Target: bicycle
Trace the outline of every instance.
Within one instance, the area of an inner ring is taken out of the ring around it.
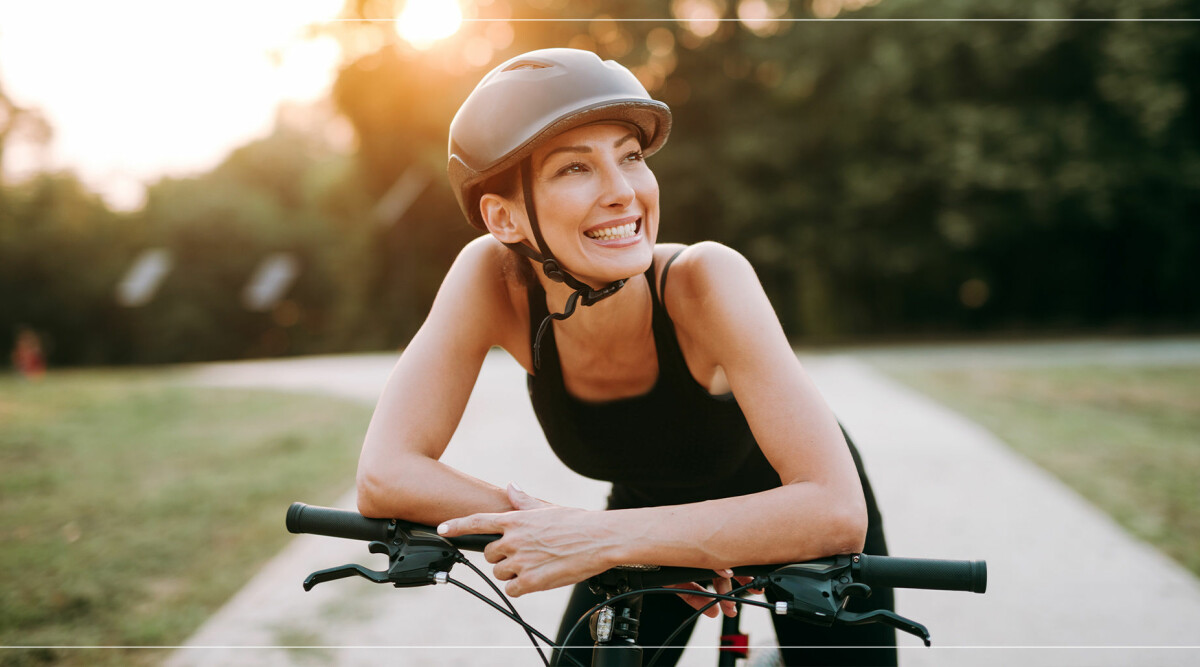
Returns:
[[[367,541],[369,552],[388,555],[389,569],[378,572],[354,563],[313,572],[302,583],[306,592],[321,583],[356,576],[401,588],[446,584],[460,587],[523,627],[546,667],[568,663],[584,666],[563,650],[586,622],[594,642],[592,667],[641,667],[643,650],[636,642],[643,595],[680,593],[670,585],[712,580],[713,572],[705,569],[635,565],[616,567],[587,580],[593,591],[606,599],[583,614],[559,645],[525,622],[499,586],[463,555],[462,550],[481,551],[500,535],[473,535],[450,538],[439,537],[434,528],[397,519],[370,519],[356,512],[296,503],[290,505],[285,519],[288,531]],[[734,589],[729,595],[689,590],[688,594],[712,598],[712,602],[681,624],[678,631],[722,599],[762,608],[818,625],[883,623],[921,638],[927,647],[931,645],[929,631],[921,624],[886,609],[856,614],[843,609],[850,596],[869,596],[871,586],[985,592],[987,581],[986,562],[906,558],[849,554],[798,563],[734,567],[735,576],[752,578],[750,582]],[[460,562],[476,572],[504,602],[504,606],[449,575],[453,566]],[[719,665],[733,665],[746,653],[743,646],[722,646]],[[738,597],[755,588],[763,591],[767,602]],[[553,650],[553,660],[547,658],[538,639]],[[722,633],[726,635],[737,626],[727,622]],[[646,665],[650,667],[659,655],[655,653]]]

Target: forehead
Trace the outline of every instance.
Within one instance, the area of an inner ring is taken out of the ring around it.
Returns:
[[[569,149],[573,147],[588,148],[595,150],[613,148],[615,144],[629,140],[637,141],[639,136],[637,131],[633,126],[621,123],[599,123],[581,126],[568,130],[553,137],[544,142],[534,153],[535,160],[539,161],[547,156],[552,152],[561,152],[561,149]]]

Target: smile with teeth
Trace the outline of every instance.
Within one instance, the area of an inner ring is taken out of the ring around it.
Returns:
[[[640,218],[638,221],[632,222],[622,225],[587,231],[585,235],[592,239],[603,240],[617,240],[632,237],[637,233],[640,222]]]

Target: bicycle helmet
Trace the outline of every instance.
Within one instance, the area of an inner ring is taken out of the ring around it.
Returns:
[[[597,290],[573,277],[559,264],[541,234],[533,199],[531,155],[542,142],[571,128],[598,122],[620,122],[636,128],[644,156],[657,152],[667,140],[672,121],[669,106],[652,98],[630,70],[613,61],[603,61],[592,52],[565,48],[553,48],[529,52],[506,61],[488,73],[473,90],[457,112],[450,126],[448,173],[457,200],[471,225],[486,230],[479,208],[480,186],[487,180],[510,169],[518,168],[526,210],[539,251],[522,243],[505,243],[508,248],[541,264],[547,277],[575,288],[562,313],[552,314],[542,322],[534,343],[535,366],[539,365],[540,338],[553,319],[566,319],[574,312],[577,302],[587,307],[617,292],[627,279],[619,280]]]

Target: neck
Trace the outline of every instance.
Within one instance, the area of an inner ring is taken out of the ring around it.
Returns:
[[[627,331],[645,329],[651,313],[649,286],[643,273],[630,278],[622,289],[615,294],[587,307],[579,306],[571,317],[554,323],[555,331],[573,337],[583,337],[602,343]],[[535,275],[546,294],[547,308],[550,313],[562,312],[565,304],[574,290],[565,284],[552,281],[536,270]]]

